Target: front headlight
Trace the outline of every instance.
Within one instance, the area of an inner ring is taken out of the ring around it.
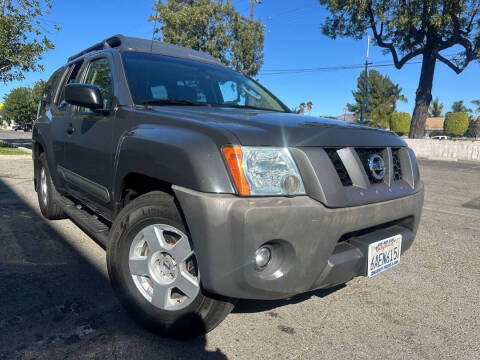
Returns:
[[[222,150],[231,173],[240,195],[246,196],[253,195],[305,195],[305,190],[304,185],[297,167],[287,148],[257,147],[224,146]]]

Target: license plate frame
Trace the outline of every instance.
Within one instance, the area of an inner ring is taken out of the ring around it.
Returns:
[[[400,263],[402,239],[401,233],[388,238],[369,244],[368,248],[367,269],[367,277],[370,278],[392,268]]]

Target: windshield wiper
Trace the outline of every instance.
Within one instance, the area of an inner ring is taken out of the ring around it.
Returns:
[[[274,110],[276,109],[263,108],[250,105],[246,105],[230,104],[216,104],[211,106],[218,107],[232,108],[249,109],[267,111],[280,112],[284,112],[286,111]]]
[[[206,103],[196,102],[184,99],[148,99],[143,102],[143,105],[160,105],[158,106],[167,105],[175,105],[194,106],[208,106],[208,104]]]

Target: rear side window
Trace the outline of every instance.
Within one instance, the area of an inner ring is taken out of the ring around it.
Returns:
[[[65,109],[67,104],[65,100],[65,86],[68,84],[78,82],[78,77],[80,69],[82,65],[83,61],[81,61],[71,65],[68,70],[69,72],[64,81],[61,92],[57,99],[56,103],[59,110],[63,110]]]
[[[99,88],[102,95],[104,105],[103,110],[109,110],[113,93],[113,78],[110,65],[108,60],[104,58],[100,58],[95,60],[90,63],[84,80],[85,84],[93,85]],[[90,110],[81,107],[80,111],[86,112],[90,112]]]
[[[64,67],[55,72],[50,78],[46,84],[42,98],[42,101],[49,103],[55,98],[55,93],[59,83],[62,76],[65,72],[66,68]]]
[[[37,118],[45,114],[47,104],[51,104],[55,98],[56,91],[59,83],[61,79],[67,68],[63,67],[55,72],[46,83],[45,88],[40,101],[37,116]]]

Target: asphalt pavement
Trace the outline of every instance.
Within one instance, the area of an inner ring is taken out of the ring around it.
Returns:
[[[40,215],[33,186],[31,156],[0,156],[0,359],[218,359],[436,359],[478,359],[480,351],[480,186],[480,163],[421,161],[421,173],[426,186],[426,198],[423,216],[417,239],[410,250],[402,256],[400,265],[374,278],[356,278],[344,286],[305,294],[286,301],[240,301],[235,310],[219,327],[206,336],[187,342],[162,338],[141,328],[127,315],[113,295],[107,276],[104,250],[68,220],[46,221]]]

